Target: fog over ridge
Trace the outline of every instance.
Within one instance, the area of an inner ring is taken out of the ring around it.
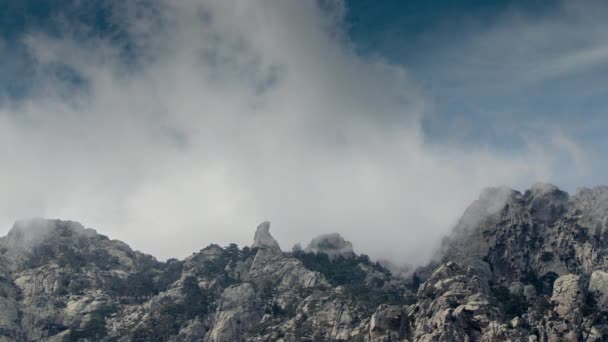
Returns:
[[[18,218],[44,217],[74,220],[159,258],[182,257],[210,243],[250,245],[258,222],[272,220],[272,233],[285,251],[320,234],[337,232],[353,243],[356,251],[399,262],[419,264],[428,260],[442,235],[446,234],[483,187],[497,185],[524,188],[539,180],[552,181],[558,170],[575,176],[584,175],[586,155],[583,148],[566,134],[547,126],[548,135],[529,136],[525,151],[510,152],[489,147],[430,142],[422,127],[422,119],[432,111],[433,102],[421,93],[405,67],[355,53],[344,30],[345,3],[337,0],[319,2],[291,0],[253,1],[221,0],[164,1],[145,11],[118,6],[115,18],[132,36],[128,59],[122,47],[107,38],[83,39],[82,28],[71,28],[57,37],[34,30],[22,38],[35,62],[33,74],[37,89],[20,99],[3,101],[0,110],[0,160],[4,161],[0,181],[0,232],[5,233]]]

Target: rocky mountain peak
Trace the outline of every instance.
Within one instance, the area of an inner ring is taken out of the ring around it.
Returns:
[[[380,263],[353,252],[351,243],[338,234],[320,235],[307,246],[284,254],[270,232],[270,222],[263,222],[257,227],[252,247],[209,245],[184,260],[171,259],[165,262],[132,250],[125,244],[96,233],[75,222],[52,220],[18,221],[7,236],[0,239],[0,341],[203,341],[207,342],[318,341],[514,341],[549,342],[608,341],[608,187],[581,189],[574,197],[552,185],[539,184],[522,193],[506,188],[488,188],[471,204],[454,230],[446,239],[440,260],[418,269],[410,276],[397,277]]]
[[[477,200],[473,201],[467,208],[454,229],[457,232],[468,231],[477,228],[481,225],[484,225],[484,221],[494,218],[508,205],[518,201],[522,198],[522,194],[519,192],[506,187],[489,187],[482,190]]]
[[[555,195],[560,196],[564,196],[564,194],[567,198],[568,194],[567,193],[563,191],[553,184],[549,183],[538,182],[538,183],[533,184],[528,191],[529,192],[536,196]]]
[[[254,238],[254,242],[251,247],[256,248],[262,249],[277,253],[281,252],[280,246],[270,233],[270,221],[264,221],[258,225]]]
[[[578,189],[575,197],[581,199],[585,198],[589,200],[593,199],[599,201],[603,202],[605,203],[608,199],[608,186],[598,186],[590,188],[584,187]]]
[[[537,184],[523,194],[515,192],[510,196],[501,209],[493,213],[478,208],[487,208],[483,196],[469,207],[464,216],[469,224],[465,230],[458,226],[446,241],[447,251],[444,255],[444,259],[480,267],[480,261],[492,268],[497,279],[505,278],[514,280],[524,274],[541,271],[562,274],[569,272],[579,272],[585,269],[592,269],[603,257],[607,245],[603,235],[605,221],[608,216],[607,197],[602,189],[591,189],[579,191],[578,195],[572,196],[553,185],[547,184]],[[573,257],[586,248],[586,256],[580,255],[580,260]]]
[[[579,189],[576,195],[572,197],[572,202],[574,214],[580,216],[581,224],[590,228],[595,236],[600,237],[608,234],[608,187],[604,186],[599,186],[599,187]]]
[[[339,256],[346,258],[350,258],[355,256],[351,242],[347,241],[338,233],[334,233],[332,234],[326,234],[313,238],[304,251],[310,253],[320,253],[328,255],[332,259]]]
[[[553,185],[545,183],[539,183],[532,186],[530,190],[526,191],[525,195],[529,209],[535,221],[546,223],[550,222],[566,212],[570,203],[569,202],[569,194]]]
[[[54,234],[58,234],[61,231],[68,231],[77,234],[90,237],[97,234],[95,230],[84,228],[80,223],[71,221],[53,220],[38,218],[35,219],[21,220],[16,221],[12,228],[4,239],[4,242],[9,249],[14,250],[24,249],[25,250],[30,250],[38,245],[47,239],[52,238]]]

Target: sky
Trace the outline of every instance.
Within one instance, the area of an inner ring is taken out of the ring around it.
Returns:
[[[538,182],[551,182],[572,193],[579,187],[608,184],[603,157],[608,150],[605,132],[608,127],[608,21],[608,5],[601,1],[530,1],[198,0],[108,0],[0,1],[0,233],[6,233],[18,218],[43,217],[75,220],[159,258],[183,257],[211,243],[249,245],[258,222],[272,221],[271,232],[286,251],[299,242],[305,244],[319,234],[338,232],[352,242],[357,252],[403,264],[419,265],[429,260],[469,204],[488,186],[507,186],[521,191]]]

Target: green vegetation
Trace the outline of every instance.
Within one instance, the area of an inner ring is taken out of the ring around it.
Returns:
[[[371,261],[367,255],[362,255],[349,258],[345,258],[340,256],[330,259],[327,254],[319,253],[308,253],[295,249],[291,255],[300,260],[308,269],[321,273],[333,286],[343,286],[346,290],[345,294],[347,298],[357,299],[363,306],[375,308],[379,304],[404,304],[404,297],[402,291],[390,291],[390,288],[384,288],[385,282],[390,279],[391,273],[379,264]],[[378,272],[381,276],[367,279],[368,276],[361,266],[366,266]]]
[[[541,256],[541,261],[545,262],[549,262],[553,260],[554,259],[554,255],[552,253],[548,252],[543,252]]]
[[[230,275],[226,273],[226,267],[230,264],[236,264],[237,262],[244,261],[254,256],[257,252],[257,248],[253,249],[246,247],[239,249],[237,244],[232,243],[224,248],[222,253],[219,257],[209,260],[204,261],[203,267],[198,270],[198,275],[202,277],[206,277],[219,278],[220,280],[224,280],[224,286],[233,283],[235,279],[230,279]]]
[[[196,317],[205,317],[215,309],[214,296],[218,295],[211,290],[199,288],[197,276],[188,276],[182,281],[181,290],[184,297],[182,300],[165,304],[152,316],[150,324],[132,333],[132,341],[165,341],[177,333],[184,323]],[[182,274],[183,263],[174,259],[170,259],[160,267],[160,271],[148,273],[145,269],[133,275],[132,279],[122,284],[139,284],[127,292],[131,291],[135,294],[162,292],[175,282]],[[248,246],[240,250],[236,244],[229,244],[223,251],[219,257],[204,261],[196,273],[200,278],[212,278],[218,281],[222,288],[236,281],[225,271],[228,264],[246,260],[255,255],[257,249],[252,250]],[[275,312],[279,314],[280,307],[274,307]],[[273,307],[271,303],[269,307],[272,312]]]
[[[213,297],[211,292],[198,286],[196,278],[188,275],[184,280],[180,290],[185,297],[178,302],[173,302],[163,306],[156,313],[149,325],[137,331],[133,332],[133,341],[164,341],[168,340],[170,336],[177,334],[181,326],[187,321],[199,317],[204,317],[213,311]]]
[[[301,261],[306,268],[321,273],[334,286],[364,283],[366,275],[364,271],[359,267],[359,263],[371,266],[371,263],[366,255],[359,256],[350,258],[346,258],[339,256],[331,260],[326,254],[318,253],[308,253],[301,251],[294,251],[293,256]]]
[[[183,267],[183,263],[175,258],[171,258],[166,261],[162,266],[161,272],[156,276],[155,281],[157,287],[159,292],[166,291],[175,281],[179,279],[182,273]]]
[[[410,284],[408,284],[408,288],[413,292],[416,293],[422,283],[422,279],[420,277],[417,273],[413,273]]]
[[[521,316],[528,311],[529,304],[525,296],[518,294],[514,294],[509,291],[510,290],[503,286],[495,286],[491,288],[491,293],[496,302],[499,307],[501,307],[508,319]]]
[[[180,277],[183,265],[182,263],[174,259],[170,259],[165,263],[144,263],[140,265],[136,271],[130,274],[125,279],[115,276],[108,278],[107,283],[107,287],[113,295],[121,297],[129,297],[137,300],[138,298],[142,299],[156,295],[161,292],[165,291]]]
[[[93,265],[102,270],[110,270],[119,266],[119,259],[100,248],[90,248],[89,244],[94,243],[94,238],[88,238],[74,234],[71,236],[64,232],[47,240],[46,240],[34,248],[27,262],[26,266],[32,268],[39,267],[54,261],[60,266],[78,270],[89,265]]]
[[[598,304],[596,296],[592,291],[587,291],[585,296],[585,300],[583,304],[581,312],[582,312],[583,316],[588,316],[600,311],[597,306]]]
[[[179,303],[174,303],[164,306],[160,311],[161,315],[168,315],[173,317],[178,325],[197,316],[206,316],[211,310],[211,306],[213,298],[210,292],[199,287],[196,278],[189,276],[184,279],[181,290],[184,296],[183,302]]]
[[[114,306],[106,305],[91,313],[84,326],[72,329],[68,337],[68,341],[82,341],[82,339],[96,341],[100,340],[107,335],[106,324],[106,318],[115,311]]]
[[[553,291],[553,285],[558,276],[555,272],[549,272],[541,277],[539,279],[534,272],[529,272],[523,276],[521,280],[524,283],[530,284],[534,286],[536,291],[540,295],[551,296]]]
[[[547,297],[541,295],[536,298],[534,302],[533,307],[534,310],[542,315],[546,314],[546,312],[552,310],[553,306],[547,298]]]
[[[53,261],[63,267],[69,267],[75,269],[79,269],[90,263],[98,263],[98,267],[106,270],[111,268],[117,264],[118,259],[110,255],[103,250],[87,248],[97,240],[101,240],[102,236],[92,237],[87,237],[77,233],[67,226],[59,225],[50,236],[34,248],[26,265],[32,268],[41,266]]]

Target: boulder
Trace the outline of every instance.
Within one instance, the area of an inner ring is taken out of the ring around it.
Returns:
[[[370,323],[370,334],[372,335],[390,332],[395,332],[401,336],[404,332],[406,321],[406,315],[401,306],[383,304],[378,307],[373,315],[372,315]]]
[[[594,271],[591,275],[589,283],[588,290],[596,295],[598,304],[602,310],[608,310],[608,272],[597,270],[599,271]]]
[[[583,290],[581,287],[581,277],[574,274],[567,274],[556,279],[553,286],[553,292],[551,300],[555,305],[555,311],[562,317],[574,317],[578,316],[579,309],[583,302],[584,296]]]
[[[281,253],[280,247],[278,243],[272,236],[269,231],[270,227],[270,222],[266,221],[258,225],[254,238],[254,242],[251,247],[255,248],[268,250],[274,253]]]
[[[252,285],[248,283],[243,284],[226,288],[222,293],[220,303],[215,318],[214,326],[207,337],[205,341],[214,342],[229,342],[242,340],[244,334],[254,327],[258,323],[261,318],[261,314],[257,311],[257,300],[255,291]]]

